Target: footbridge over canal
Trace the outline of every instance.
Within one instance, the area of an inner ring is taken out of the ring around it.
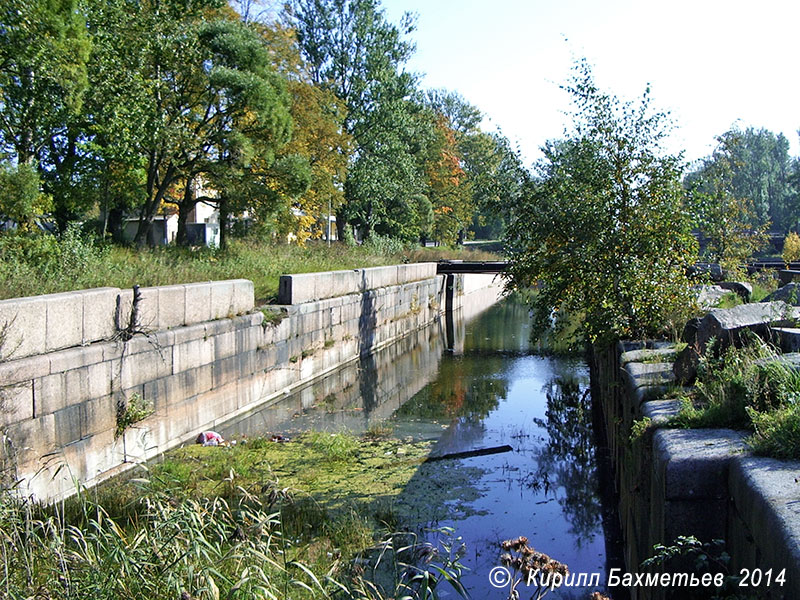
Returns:
[[[455,304],[454,300],[458,292],[457,277],[468,274],[477,275],[495,275],[493,281],[501,285],[502,281],[497,275],[501,274],[509,264],[505,261],[478,261],[444,260],[437,263],[436,269],[437,275],[445,275],[445,325],[446,343],[448,352],[453,352],[456,346],[455,325],[453,313]]]
[[[476,274],[498,274],[504,272],[508,266],[508,262],[504,261],[474,261],[451,260],[437,262],[437,274],[467,274],[471,273]]]

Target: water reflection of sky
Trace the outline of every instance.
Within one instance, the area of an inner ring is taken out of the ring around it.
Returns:
[[[606,548],[598,486],[588,387],[588,370],[581,360],[535,356],[529,353],[530,326],[526,307],[509,300],[488,310],[460,332],[465,344],[454,354],[446,354],[439,327],[421,331],[365,361],[355,363],[228,427],[222,433],[229,435],[325,429],[360,431],[390,416],[396,436],[436,440],[434,455],[505,445],[513,447],[511,452],[422,465],[397,502],[419,508],[417,526],[451,526],[465,540],[468,550],[463,562],[470,569],[462,579],[473,598],[505,598],[503,593],[490,587],[488,573],[498,562],[500,541],[522,535],[528,536],[530,545],[567,564],[573,573],[599,573],[605,582]],[[575,589],[552,593],[553,598],[588,598],[588,590]]]
[[[424,416],[450,423],[434,447],[434,455],[506,445],[513,447],[511,452],[451,461],[454,468],[469,468],[480,497],[468,503],[468,513],[453,513],[445,505],[429,525],[453,527],[464,540],[468,550],[463,563],[470,568],[463,580],[473,597],[504,597],[490,586],[487,573],[498,563],[500,541],[525,534],[531,546],[568,565],[574,573],[599,573],[605,582],[606,552],[597,480],[588,388],[588,370],[580,360],[535,356],[528,353],[529,329],[527,311],[519,304],[509,303],[495,307],[467,327],[463,354],[443,358],[437,379],[404,405],[394,417],[399,422]],[[413,495],[435,484],[422,468],[406,488]],[[588,591],[574,589],[553,594],[553,598],[588,597]]]
[[[482,588],[489,592],[488,571],[497,564],[498,546],[502,540],[524,535],[529,538],[531,546],[568,565],[575,572],[603,572],[605,567],[605,550],[600,519],[599,501],[591,496],[595,482],[591,472],[583,472],[584,478],[563,478],[563,474],[569,471],[570,455],[560,456],[549,452],[547,430],[537,424],[536,419],[546,419],[546,399],[543,390],[554,374],[552,361],[533,357],[513,358],[514,366],[508,370],[509,385],[507,394],[480,424],[456,420],[442,438],[442,448],[436,447],[436,452],[450,452],[508,444],[514,448],[512,452],[457,461],[465,466],[481,468],[483,475],[474,484],[483,493],[471,506],[479,513],[460,520],[443,519],[438,525],[453,526],[466,541],[469,551],[465,564],[473,570],[463,581],[473,594]],[[576,528],[570,511],[575,497],[586,499],[596,506],[595,519]],[[546,458],[546,471],[539,472],[539,458]],[[581,486],[582,490],[568,489],[564,485]],[[425,485],[422,480],[414,484]]]

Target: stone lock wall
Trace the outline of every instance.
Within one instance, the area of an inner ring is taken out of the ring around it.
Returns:
[[[5,325],[5,361],[0,364],[0,431],[4,435],[0,453],[7,479],[19,480],[18,492],[44,500],[54,500],[74,493],[76,481],[89,486],[177,445],[193,439],[198,431],[213,427],[404,336],[438,319],[443,306],[443,277],[436,275],[436,265],[428,263],[317,274],[284,276],[281,280],[281,306],[255,307],[252,281],[236,280],[141,289],[139,332],[125,342],[117,329],[129,322],[133,292],[106,288],[0,302],[0,326]],[[486,307],[498,300],[502,292],[499,282],[487,281],[464,293],[463,280],[457,306],[481,304]],[[152,407],[153,414],[117,435],[118,406],[136,401]]]
[[[653,555],[654,544],[670,544],[679,536],[692,535],[705,542],[722,538],[731,557],[730,572],[738,575],[741,569],[759,570],[763,576],[771,569],[772,585],[766,586],[762,576],[758,597],[779,600],[800,599],[800,461],[784,461],[752,456],[745,441],[746,433],[725,429],[653,429],[640,436],[631,436],[634,421],[647,417],[655,426],[661,426],[681,408],[677,401],[660,399],[667,387],[673,384],[673,361],[676,355],[673,344],[660,343],[623,343],[617,346],[595,351],[592,360],[593,397],[601,403],[606,435],[615,468],[620,520],[624,536],[627,571],[639,573],[641,561]],[[682,591],[657,587],[631,589],[632,599],[682,598]],[[782,586],[773,581],[782,571],[786,582]],[[742,595],[755,594],[756,589],[741,588]],[[691,572],[691,562],[677,567]]]

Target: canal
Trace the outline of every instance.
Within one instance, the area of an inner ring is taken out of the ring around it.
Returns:
[[[509,298],[468,322],[458,324],[454,348],[447,350],[442,325],[434,325],[339,370],[221,429],[225,438],[279,434],[289,437],[306,430],[363,432],[381,430],[401,439],[435,441],[431,456],[510,447],[496,453],[422,463],[395,503],[398,514],[403,515],[403,525],[435,540],[442,528],[452,528],[465,544],[463,583],[473,598],[505,598],[489,581],[490,570],[499,565],[501,541],[526,535],[530,546],[567,565],[571,572],[599,582],[598,586],[555,590],[549,598],[587,598],[590,591],[603,591],[608,569],[622,566],[612,494],[613,481],[607,471],[594,429],[587,364],[579,357],[539,356],[530,338],[530,321],[525,305]],[[619,589],[612,596],[621,600]]]

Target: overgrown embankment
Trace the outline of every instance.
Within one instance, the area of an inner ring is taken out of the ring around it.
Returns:
[[[45,597],[65,593],[68,597],[119,598],[171,597],[178,598],[250,598],[254,597],[371,599],[406,594],[416,597],[422,587],[432,592],[439,584],[458,586],[458,553],[440,552],[408,533],[398,533],[402,520],[401,495],[428,492],[406,488],[430,450],[430,442],[411,442],[373,437],[357,438],[347,434],[310,433],[283,444],[259,437],[233,447],[187,447],[174,452],[135,479],[89,491],[48,509],[0,495],[0,572],[5,598],[25,598],[35,594]],[[445,478],[443,488],[455,498],[454,487]],[[451,535],[442,532],[445,544]],[[408,503],[424,503],[419,497]]]
[[[620,497],[620,517],[626,543],[627,569],[640,572],[654,548],[691,535],[705,541],[726,540],[725,560],[714,566],[738,584],[747,572],[772,573],[782,578],[781,583],[743,583],[735,592],[758,593],[760,597],[780,599],[796,596],[800,584],[797,537],[800,526],[795,508],[799,492],[796,476],[798,459],[798,421],[797,398],[800,393],[799,355],[787,351],[797,349],[796,310],[778,301],[714,310],[686,326],[681,346],[665,342],[624,343],[594,353],[592,371],[595,399],[601,403]],[[685,597],[682,591],[657,590],[647,591],[643,597],[655,599]],[[719,587],[718,597],[735,597]]]
[[[405,262],[430,262],[442,259],[488,260],[497,259],[496,255],[480,250],[436,248],[408,248],[399,243],[383,240],[358,246],[336,243],[330,246],[321,242],[309,243],[305,246],[270,243],[253,239],[234,240],[226,252],[208,248],[194,249],[171,247],[140,249],[101,244],[71,228],[60,239],[50,235],[29,236],[17,235],[0,235],[0,299],[30,296],[97,287],[129,288],[136,284],[147,287],[214,280],[247,279],[254,281],[256,300],[261,303],[272,301],[277,297],[279,276],[288,273],[319,272],[397,264]]]

